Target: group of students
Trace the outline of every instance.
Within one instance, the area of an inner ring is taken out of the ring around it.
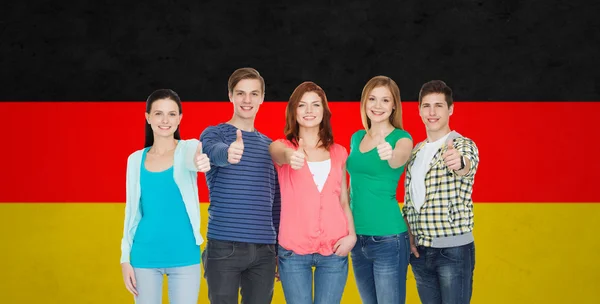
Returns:
[[[167,276],[170,303],[197,303],[203,265],[210,303],[238,303],[238,294],[246,304],[271,304],[275,281],[280,279],[287,303],[340,303],[348,275],[348,256],[351,256],[355,280],[363,303],[405,303],[407,268],[412,266],[421,303],[470,303],[475,258],[472,191],[479,160],[477,147],[473,141],[450,129],[448,121],[454,110],[452,92],[444,82],[436,80],[425,83],[419,92],[419,110],[428,138],[414,147],[411,135],[403,129],[399,87],[390,77],[378,76],[368,81],[362,91],[360,113],[364,128],[351,135],[350,152],[334,140],[327,97],[323,89],[313,82],[304,82],[295,89],[287,103],[284,138],[273,141],[254,128],[254,121],[265,94],[265,81],[255,68],[240,68],[228,80],[228,94],[235,111],[230,121],[204,129],[199,140],[182,140],[178,131],[183,112],[179,96],[170,89],[157,90],[148,97],[146,104],[145,148],[130,154],[127,163],[125,222],[121,248],[121,266],[126,287],[134,296],[136,303],[161,303],[163,276]],[[196,172],[205,172],[210,201],[206,249],[201,253],[200,214]],[[405,196],[402,211],[396,197],[399,179],[405,171]]]

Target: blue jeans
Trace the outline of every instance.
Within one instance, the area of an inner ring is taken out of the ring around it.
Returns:
[[[138,294],[134,301],[139,304],[158,304],[162,303],[162,287],[164,275],[168,277],[168,283],[169,303],[180,304],[196,304],[198,300],[198,295],[200,288],[200,264],[188,266],[167,268],[134,268],[135,275]]]
[[[410,252],[410,243],[408,238],[408,234],[405,232],[397,235],[381,236],[377,236],[357,235],[357,241],[355,246],[351,252],[352,263],[356,282],[360,295],[361,299],[364,304],[370,304],[405,303],[406,293],[406,278]]]
[[[292,251],[279,246],[278,254],[279,262],[279,272],[285,298],[287,304],[313,304],[313,267],[315,267],[314,274],[314,304],[329,304],[340,303],[347,279],[348,273],[348,258],[335,255],[325,256],[318,254],[297,255]]]
[[[417,283],[417,287],[420,299],[423,304],[461,304],[470,303],[472,293],[473,279],[473,273],[475,265],[475,251],[474,242],[463,246],[444,248],[435,248],[419,246],[418,249],[420,257],[411,256],[410,262]]]

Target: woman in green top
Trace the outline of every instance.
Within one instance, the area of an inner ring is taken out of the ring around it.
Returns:
[[[406,276],[410,253],[410,248],[407,227],[396,198],[398,183],[413,146],[411,135],[402,128],[402,116],[399,87],[390,77],[376,76],[369,81],[363,89],[361,99],[361,115],[365,130],[359,130],[351,137],[350,152],[347,162],[347,169],[350,175],[350,197],[357,238],[357,242],[351,253],[354,274],[361,298],[363,303],[405,303],[406,285]]]

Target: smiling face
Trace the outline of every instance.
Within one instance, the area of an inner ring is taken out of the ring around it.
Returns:
[[[305,92],[301,98],[296,110],[297,121],[300,127],[309,128],[316,127],[318,128],[323,119],[323,105],[322,101],[320,97],[317,93],[313,92]]]
[[[425,124],[427,132],[435,132],[449,128],[449,117],[453,112],[453,104],[449,108],[444,94],[436,93],[431,93],[423,97],[420,106],[420,115],[424,124]]]
[[[233,102],[235,115],[243,119],[253,119],[257,114],[260,104],[262,104],[264,97],[264,93],[262,90],[262,83],[257,79],[241,79],[235,86],[229,96],[230,101]]]
[[[179,110],[177,103],[171,99],[166,98],[164,99],[159,99],[152,102],[149,113],[145,113],[146,119],[151,127],[155,137],[173,137],[176,130],[178,129],[182,116]]]
[[[365,111],[372,124],[373,123],[380,123],[388,120],[393,111],[394,107],[394,100],[393,96],[391,92],[387,87],[383,86],[379,86],[374,88],[368,95],[366,104],[365,105]]]

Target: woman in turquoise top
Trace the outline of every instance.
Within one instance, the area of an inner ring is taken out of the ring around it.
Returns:
[[[371,79],[364,87],[361,98],[361,115],[365,130],[359,130],[351,137],[350,152],[347,162],[347,169],[350,176],[350,200],[357,237],[357,242],[351,253],[354,274],[358,289],[363,303],[405,303],[406,279],[410,248],[407,230],[396,196],[399,181],[412,149],[412,137],[402,128],[402,115],[399,88],[393,80],[384,76],[378,76]]]
[[[169,295],[170,303],[197,303],[200,284],[200,245],[203,241],[199,233],[199,212],[197,188],[197,172],[207,172],[210,168],[209,160],[203,152],[198,140],[180,140],[179,127],[182,116],[181,100],[173,90],[163,89],[154,92],[147,98],[146,111],[145,148],[135,152],[128,158],[127,173],[127,198],[121,264],[126,288],[134,295],[136,303],[161,303],[163,276],[169,277]]]

